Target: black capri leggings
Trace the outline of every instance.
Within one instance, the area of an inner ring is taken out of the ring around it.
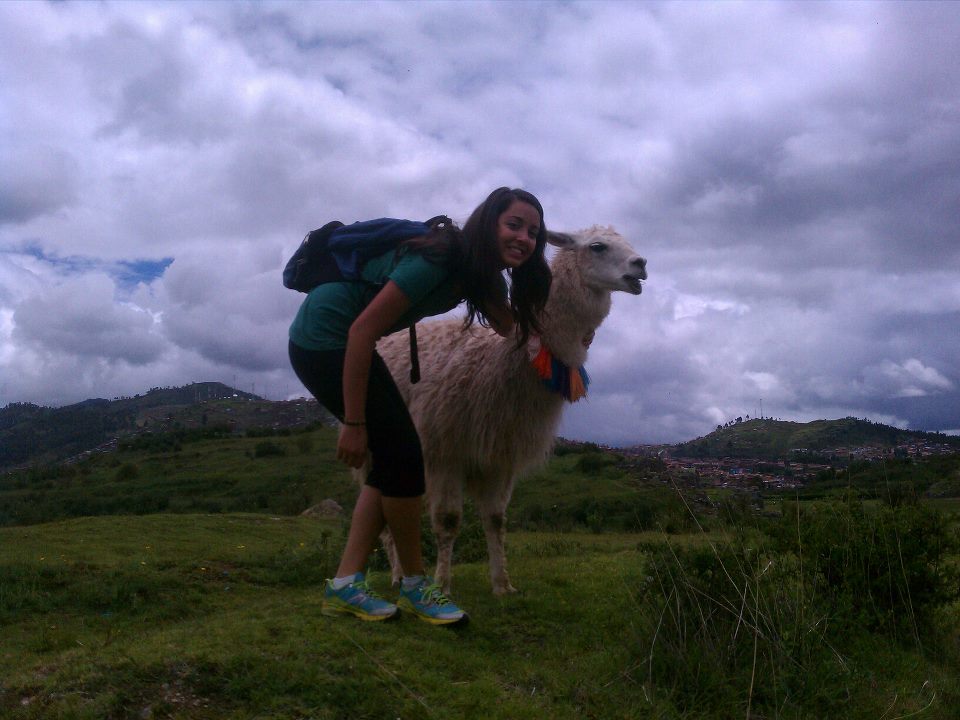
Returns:
[[[372,463],[366,482],[387,497],[419,497],[425,491],[423,458],[419,437],[402,397],[381,357],[374,351],[369,376],[365,418]],[[345,350],[314,351],[305,349],[290,341],[289,355],[292,366],[300,381],[323,406],[340,420],[344,420],[343,386],[342,386]]]

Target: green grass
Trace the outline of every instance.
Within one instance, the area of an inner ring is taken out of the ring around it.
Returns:
[[[163,513],[210,513],[255,512],[292,516],[329,497],[350,511],[357,489],[344,465],[334,462],[337,432],[329,427],[284,436],[200,440],[164,448],[125,450],[93,457],[78,465],[61,466],[0,476],[0,526],[33,524],[77,517]],[[629,472],[618,468],[616,458],[596,451],[553,457],[544,469],[518,483],[507,517],[512,529],[542,530],[640,531],[665,526],[676,531],[689,528],[688,516],[676,493],[652,474]]]
[[[899,444],[921,440],[950,446],[960,450],[960,439],[939,434],[909,431],[848,417],[835,420],[821,420],[803,423],[754,418],[718,429],[706,436],[676,446],[679,455],[699,457],[723,457],[758,458],[777,460],[787,456],[794,449],[806,449],[811,456],[818,457],[820,452],[842,447],[851,447],[876,444],[892,447]]]
[[[521,594],[500,599],[491,595],[484,563],[468,563],[455,568],[454,598],[471,613],[471,624],[461,629],[435,628],[406,617],[383,625],[320,616],[320,583],[335,567],[344,535],[340,523],[256,514],[180,515],[78,519],[37,526],[0,529],[0,718],[274,718],[647,718],[744,717],[750,688],[738,678],[730,677],[732,705],[704,714],[676,702],[671,684],[650,676],[648,649],[656,619],[645,612],[649,554],[667,546],[705,550],[722,539],[720,535],[513,533],[508,540],[512,576]],[[957,718],[956,671],[917,653],[868,637],[860,655],[844,651],[846,700],[830,698],[836,713],[790,712],[781,717],[882,717],[896,717],[925,708],[922,718]],[[384,572],[373,576],[373,585],[392,598]]]
[[[960,718],[960,605],[927,601],[919,643],[910,634],[873,628],[863,611],[887,601],[882,571],[924,579],[913,558],[883,555],[884,542],[864,543],[835,528],[816,502],[803,501],[802,534],[776,517],[796,503],[769,501],[759,517],[741,495],[715,496],[716,510],[682,497],[651,468],[628,472],[609,453],[567,451],[518,485],[509,510],[508,559],[519,595],[497,599],[490,592],[482,533],[470,503],[455,557],[454,598],[470,612],[473,621],[461,630],[430,627],[407,617],[381,626],[320,616],[320,587],[336,566],[345,536],[345,522],[300,518],[300,510],[328,496],[350,509],[357,491],[347,472],[332,461],[335,432],[327,428],[288,436],[207,440],[99,456],[78,466],[0,477],[0,574],[0,718],[83,718],[448,718]],[[810,554],[816,541],[825,547],[819,567],[859,581],[875,602],[864,608],[824,579]],[[863,501],[862,527],[887,516],[881,500]],[[896,541],[907,548],[932,534],[903,529]],[[955,499],[928,501],[956,525]],[[385,571],[372,573],[373,586],[392,598]],[[846,602],[841,606],[822,603],[829,591]],[[830,547],[849,547],[831,561]],[[943,563],[954,568],[960,559],[951,554]],[[824,512],[841,511],[827,499]],[[428,533],[424,554],[434,555]]]
[[[457,568],[457,597],[472,613],[475,621],[461,632],[434,628],[408,618],[380,627],[319,616],[320,580],[334,565],[339,527],[308,520],[250,515],[200,516],[158,515],[139,518],[97,518],[0,531],[4,647],[0,660],[0,676],[5,677],[0,712],[5,717],[136,717],[144,708],[178,717],[383,717],[386,711],[402,717],[576,717],[578,707],[614,707],[622,696],[616,678],[630,658],[627,645],[612,653],[609,641],[621,632],[616,615],[594,609],[589,627],[570,634],[584,612],[572,595],[570,571],[583,577],[591,600],[603,600],[608,609],[626,611],[630,598],[619,592],[612,603],[605,596],[605,579],[634,586],[642,567],[632,538],[609,539],[541,536],[519,538],[514,553],[516,577],[527,586],[524,595],[499,601],[490,595],[485,568],[477,564]],[[549,668],[574,670],[575,680],[567,673],[549,672]],[[374,582],[387,594],[382,574]]]
[[[514,526],[528,530],[549,529],[588,529],[595,532],[626,531],[636,532],[665,527],[671,532],[687,530],[692,527],[688,512],[674,490],[652,473],[637,474],[618,468],[615,456],[604,453],[568,453],[552,459],[546,467],[518,483],[511,501],[509,517]]]
[[[946,515],[960,515],[960,498],[952,497],[950,498],[938,498],[925,501],[935,508]]]
[[[38,523],[71,517],[164,512],[269,512],[292,516],[325,498],[332,498],[342,505],[352,504],[356,487],[344,465],[334,462],[336,432],[325,427],[312,432],[272,438],[236,438],[193,442],[174,449],[152,451],[130,450],[96,456],[76,466],[68,466],[0,476],[0,525]],[[273,454],[263,453],[265,442],[277,451]]]

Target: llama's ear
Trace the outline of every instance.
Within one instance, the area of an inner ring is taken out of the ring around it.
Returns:
[[[559,248],[570,248],[577,244],[574,237],[569,234],[556,232],[547,230],[547,242],[552,245]]]

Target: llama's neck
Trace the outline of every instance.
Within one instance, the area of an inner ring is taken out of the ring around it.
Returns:
[[[543,329],[541,340],[559,360],[570,366],[579,366],[585,362],[587,351],[583,344],[583,338],[598,328],[611,309],[611,292],[607,290],[598,290],[585,285],[577,268],[575,252],[561,251],[552,259],[551,268],[553,277],[550,294],[542,321]]]

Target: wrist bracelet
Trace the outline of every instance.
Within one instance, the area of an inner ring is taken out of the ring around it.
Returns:
[[[366,421],[353,422],[349,421],[343,421],[343,425],[354,427],[366,427]]]

